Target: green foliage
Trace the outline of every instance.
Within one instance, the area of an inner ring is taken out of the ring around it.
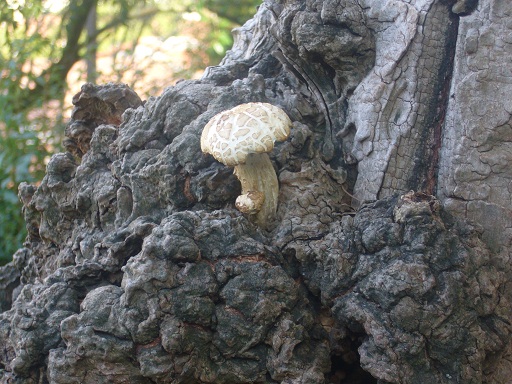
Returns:
[[[250,17],[256,13],[256,7],[261,4],[261,0],[238,0],[235,7],[232,1],[220,0],[202,0],[198,2],[200,7],[208,9],[217,14],[218,16],[230,21],[233,24],[243,25]]]
[[[42,178],[44,171],[44,160],[48,154],[39,137],[27,124],[25,117],[21,114],[13,114],[8,105],[10,99],[5,95],[0,95],[0,118],[3,124],[3,129],[0,135],[0,242],[0,264],[4,264],[10,260],[14,252],[21,246],[26,234],[20,203],[17,196],[17,187],[21,181],[34,182]],[[6,81],[0,81],[0,86]]]
[[[32,1],[26,6],[21,2],[11,0],[0,2],[0,158],[0,265],[10,261],[13,253],[21,246],[26,234],[20,203],[17,196],[17,187],[21,181],[36,182],[43,177],[45,160],[48,156],[51,141],[44,139],[50,136],[44,133],[49,130],[49,120],[45,117],[37,117],[34,110],[44,105],[45,101],[61,97],[62,89],[44,87],[44,80],[41,76],[41,71],[35,68],[38,60],[52,57],[52,46],[49,33],[43,37],[38,28],[41,24],[41,17],[43,10],[42,1]],[[31,98],[31,92],[39,87],[45,91]]]
[[[146,75],[151,66],[146,62],[136,62],[136,50],[143,38],[158,37],[162,43],[171,37],[186,36],[197,43],[184,53],[183,64],[171,69],[179,77],[189,77],[208,65],[217,65],[232,44],[231,30],[244,22],[254,14],[261,0],[238,0],[236,6],[227,0],[10,0],[0,0],[0,264],[7,262],[24,241],[26,233],[17,191],[20,182],[38,183],[44,175],[45,166],[51,154],[60,151],[66,112],[63,108],[69,81],[85,82],[84,74],[77,71],[70,77],[70,70],[87,56],[93,46],[102,57],[112,55],[111,68],[99,67],[99,82],[122,81],[133,87],[137,83],[148,82]],[[92,36],[85,28],[86,15],[97,5],[97,29]],[[154,87],[144,88],[154,94],[171,83],[162,84],[160,77]],[[148,54],[149,59],[156,55]]]

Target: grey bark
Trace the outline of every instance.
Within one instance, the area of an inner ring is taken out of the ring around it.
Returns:
[[[511,373],[511,255],[510,162],[511,102],[512,4],[498,0],[462,1],[336,0],[324,1],[264,2],[253,19],[235,31],[236,43],[220,66],[209,68],[201,80],[181,82],[143,103],[134,92],[122,85],[84,86],[73,102],[76,106],[66,132],[66,153],[56,154],[48,164],[47,173],[40,186],[21,185],[20,194],[29,233],[25,246],[14,255],[14,263],[1,270],[0,283],[4,290],[0,318],[1,383],[508,383]],[[203,127],[214,114],[250,100],[280,105],[293,120],[292,136],[270,155],[281,185],[276,220],[264,231],[233,207],[241,188],[231,169],[200,153],[199,139]]]

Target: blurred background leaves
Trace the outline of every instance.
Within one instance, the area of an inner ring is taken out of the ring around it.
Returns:
[[[157,95],[181,78],[198,78],[206,66],[217,65],[232,44],[231,31],[253,16],[262,0],[238,0],[235,5],[229,0],[12,0],[0,0],[0,265],[10,261],[13,253],[23,244],[26,234],[16,190],[21,181],[36,184],[44,177],[45,168],[51,154],[59,152],[65,126],[70,113],[72,96],[80,90],[80,86],[87,81],[96,83],[117,82],[126,83],[136,91],[142,99]]]

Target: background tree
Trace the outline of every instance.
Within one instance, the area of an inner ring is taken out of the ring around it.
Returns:
[[[230,7],[227,1],[207,1],[203,2],[166,0],[144,1],[125,0],[119,1],[77,0],[64,1],[38,0],[28,1],[8,0],[0,2],[0,242],[0,264],[8,261],[14,251],[20,247],[26,235],[16,189],[21,181],[36,182],[41,179],[50,154],[59,149],[69,112],[70,98],[84,81],[123,82],[135,88],[142,97],[161,92],[163,86],[168,85],[180,77],[187,78],[195,76],[206,66],[218,63],[232,43],[230,30],[248,19],[254,12],[259,0],[242,0],[237,7]],[[162,72],[167,79],[161,81]]]

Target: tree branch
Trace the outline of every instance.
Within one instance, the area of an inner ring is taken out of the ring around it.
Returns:
[[[84,0],[80,1],[74,0],[70,2],[68,11],[69,19],[63,18],[61,25],[65,24],[67,39],[66,45],[63,50],[60,59],[41,74],[34,89],[25,88],[23,91],[27,94],[22,99],[24,101],[15,107],[15,112],[20,112],[31,108],[34,104],[44,102],[49,99],[45,94],[46,90],[56,87],[62,88],[65,83],[66,78],[69,71],[76,62],[80,59],[79,54],[80,47],[79,40],[85,25],[90,9],[96,4],[98,0]]]

